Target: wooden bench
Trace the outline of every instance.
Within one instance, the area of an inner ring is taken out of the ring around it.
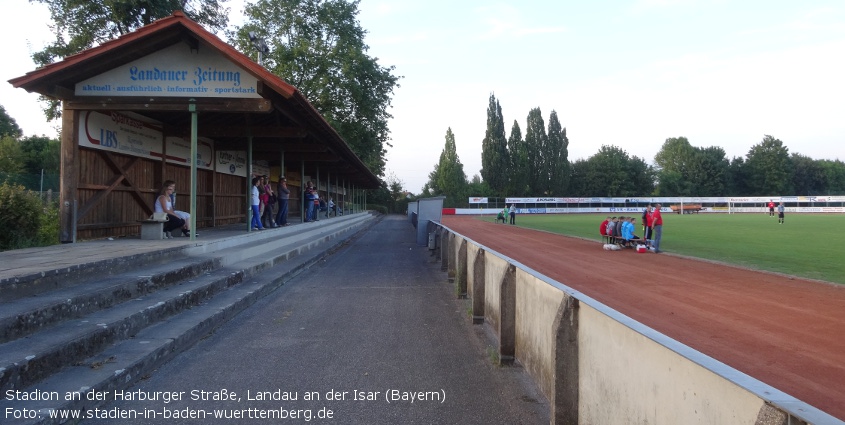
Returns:
[[[159,240],[164,239],[164,235],[163,226],[164,222],[148,219],[143,220],[137,220],[141,225],[141,240]]]

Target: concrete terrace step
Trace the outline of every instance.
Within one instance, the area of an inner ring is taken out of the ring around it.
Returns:
[[[287,246],[292,246],[308,248],[340,236],[348,225],[358,223],[369,215],[361,215],[344,220],[331,220],[323,227],[309,226],[294,226],[286,231],[245,234],[206,244],[165,250],[166,255],[133,255],[128,258],[116,258],[108,261],[108,271],[101,261],[66,269],[49,273],[52,283],[45,279],[40,280],[39,287],[43,290],[50,285],[57,289],[19,298],[4,297],[0,303],[0,343],[11,341],[64,320],[78,318],[90,313],[145,294],[225,265],[230,265],[259,256],[265,256]],[[282,261],[296,254],[298,250],[286,250],[287,255],[275,260]],[[117,274],[106,274],[115,272],[115,267],[123,271]]]
[[[4,369],[0,382],[0,391],[19,388],[33,384],[61,368],[95,354],[114,342],[131,337],[145,327],[204,301],[229,286],[239,283],[244,278],[244,273],[221,269],[176,285],[170,290],[162,290],[118,304],[110,308],[94,312],[74,320],[68,320],[25,338],[19,339],[0,345],[0,368]]]
[[[56,290],[46,292],[38,295],[0,302],[0,343],[5,343],[51,326],[62,321],[81,317],[85,315],[146,294],[220,267],[219,258],[191,258],[181,254],[170,257],[166,263],[152,264],[142,269],[136,268],[132,270],[94,280],[89,279],[71,286],[67,285]]]
[[[4,332],[8,335],[0,347],[0,391],[46,391],[56,385],[74,392],[82,387],[120,388],[188,347],[204,335],[330,252],[343,241],[376,221],[371,214],[359,214],[319,224],[307,224],[261,232],[246,233],[166,250],[166,256],[133,254],[131,260],[115,259],[108,264],[141,264],[130,271],[84,281],[86,276],[94,277],[107,266],[100,261],[67,269],[66,280],[78,280],[74,285],[60,285],[59,289],[0,304],[3,311],[0,324],[11,324],[21,329]],[[113,371],[106,380],[100,372],[113,366],[127,373]],[[2,408],[12,406],[5,400],[0,400]],[[144,268],[143,260],[151,261],[153,265]],[[34,324],[24,326],[19,323],[28,320]],[[166,257],[166,264],[158,261]]]
[[[126,255],[117,254],[113,257],[94,261],[86,260],[86,253],[84,249],[80,250],[78,258],[67,259],[73,264],[59,262],[51,249],[41,253],[36,249],[21,250],[35,253],[27,258],[31,261],[35,257],[42,261],[42,267],[27,267],[23,269],[22,274],[17,274],[0,278],[0,302],[6,302],[63,288],[85,281],[102,278],[117,273],[122,273],[168,261],[168,259],[182,251],[184,247],[177,246],[157,250]],[[20,263],[19,253],[5,252],[4,261],[6,267],[14,267],[15,263]]]
[[[273,267],[243,283],[229,288],[208,301],[142,330],[131,338],[115,343],[96,355],[68,366],[36,385],[21,389],[25,392],[61,393],[60,401],[43,400],[26,402],[26,408],[39,411],[36,420],[16,422],[22,424],[58,424],[67,421],[60,419],[50,419],[49,412],[54,409],[83,411],[101,406],[100,402],[87,400],[84,394],[91,391],[100,392],[120,390],[149,373],[191,346],[226,321],[327,255],[331,250],[314,251],[299,257],[300,261],[282,263]],[[19,407],[19,403],[0,398],[0,412],[9,407]],[[64,394],[77,391],[83,394],[80,400],[64,401]]]

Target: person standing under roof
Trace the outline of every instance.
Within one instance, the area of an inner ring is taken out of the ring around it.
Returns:
[[[280,175],[277,187],[277,193],[278,211],[276,221],[277,226],[288,226],[289,224],[287,220],[288,212],[288,205],[290,190],[287,186],[285,177]]]

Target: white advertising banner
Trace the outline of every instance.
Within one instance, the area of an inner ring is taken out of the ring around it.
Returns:
[[[248,172],[247,165],[247,151],[224,151],[218,150],[216,153],[216,161],[215,170],[219,173],[246,177]]]
[[[181,165],[190,166],[190,161],[191,149],[190,140],[186,140],[180,137],[167,137],[165,140],[167,162]],[[212,169],[214,157],[213,152],[213,143],[210,139],[200,138],[197,142],[197,168],[206,169]]]
[[[118,153],[154,159],[161,159],[163,155],[163,135],[160,125],[132,112],[113,112],[107,114],[91,111],[82,111],[79,129],[79,145],[85,147],[111,151]]]
[[[178,43],[154,53],[78,83],[75,87],[75,94],[79,96],[114,96],[173,97],[262,98],[257,92],[257,78],[248,73],[242,68],[212,49],[202,45],[193,50],[185,43]]]
[[[470,197],[469,199],[469,203],[472,204],[483,204],[488,203],[488,198],[486,197]]]

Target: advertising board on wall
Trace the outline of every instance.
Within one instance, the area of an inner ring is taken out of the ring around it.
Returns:
[[[261,98],[257,91],[258,79],[211,48],[201,45],[193,50],[187,43],[179,43],[75,84],[75,94],[79,96],[135,96],[176,97]]]
[[[127,155],[159,160],[163,158],[169,163],[189,166],[191,153],[190,142],[178,137],[170,137],[164,138],[160,124],[140,115],[130,112],[119,112],[113,111],[107,114],[94,111],[82,111],[81,116],[81,122],[79,133],[79,142],[80,146],[94,149],[105,150]],[[214,157],[213,152],[213,141],[204,138],[198,141],[197,167],[203,169],[211,169]]]
[[[190,166],[191,146],[190,140],[186,140],[180,137],[166,137],[165,141],[166,149],[166,160],[171,163],[188,166]],[[203,169],[211,169],[214,161],[213,148],[213,143],[210,139],[204,138],[199,138],[197,142],[197,167]]]
[[[160,124],[130,112],[113,112],[107,114],[91,111],[82,111],[78,137],[80,146],[96,149],[112,151],[118,153],[153,159],[161,159],[163,155],[163,136]]]
[[[247,163],[247,151],[228,151],[218,150],[216,153],[216,163],[215,170],[219,173],[238,176],[242,177],[246,177],[248,172]]]

